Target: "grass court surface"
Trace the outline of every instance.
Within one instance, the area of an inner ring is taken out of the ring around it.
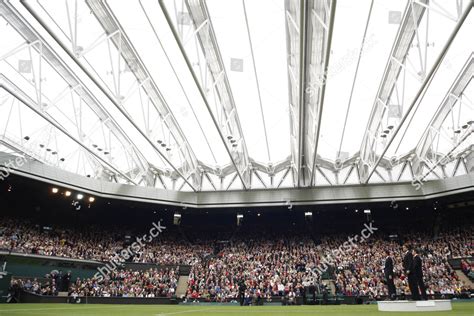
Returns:
[[[228,315],[235,316],[239,315],[272,316],[309,315],[321,315],[342,316],[359,315],[363,316],[382,315],[392,316],[395,315],[435,315],[439,316],[450,315],[457,315],[474,316],[474,302],[462,302],[458,303],[453,303],[453,310],[449,312],[400,313],[384,312],[379,312],[376,305],[350,305],[328,306],[263,306],[251,307],[208,305],[203,306],[175,305],[97,305],[47,304],[0,304],[0,316],[47,316],[118,316],[163,316],[172,315],[213,316]]]

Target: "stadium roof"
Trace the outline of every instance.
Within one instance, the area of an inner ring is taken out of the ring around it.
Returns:
[[[474,17],[472,1],[292,0],[183,0],[140,0],[132,1],[68,0],[0,1],[0,151],[19,154],[80,175],[110,181],[175,190],[194,191],[305,187],[439,179],[467,173],[474,167],[474,87],[472,80],[474,69]]]

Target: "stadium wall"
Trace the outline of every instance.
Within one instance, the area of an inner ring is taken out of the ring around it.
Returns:
[[[38,295],[24,291],[21,291],[20,298],[20,303],[63,303],[86,304],[154,304],[152,305],[161,304],[178,304],[177,299],[169,298],[145,298],[123,297],[78,297],[75,299],[71,297],[49,296]]]
[[[40,278],[48,274],[53,270],[61,270],[64,272],[71,271],[73,278],[79,277],[82,278],[92,278],[97,271],[97,268],[103,266],[103,262],[88,260],[74,259],[27,254],[22,254],[14,253],[10,254],[6,251],[0,251],[0,262],[7,262],[7,270],[13,277]],[[176,266],[139,263],[124,263],[124,269],[141,270],[145,270],[151,268],[170,268]],[[189,274],[190,266],[184,265],[180,267],[180,275]]]

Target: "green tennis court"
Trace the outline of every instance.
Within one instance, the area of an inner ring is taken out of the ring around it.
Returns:
[[[39,315],[58,316],[82,316],[91,315],[104,316],[108,315],[119,316],[152,316],[185,315],[201,316],[210,315],[214,316],[223,315],[247,315],[270,316],[311,315],[330,315],[334,316],[361,315],[367,316],[376,315],[435,315],[439,316],[450,315],[474,315],[474,302],[468,302],[464,303],[453,303],[453,310],[449,312],[401,313],[395,313],[379,312],[376,305],[352,305],[330,306],[271,306],[251,307],[208,305],[204,306],[174,305],[77,305],[55,304],[38,304],[0,305],[0,316],[35,316]]]

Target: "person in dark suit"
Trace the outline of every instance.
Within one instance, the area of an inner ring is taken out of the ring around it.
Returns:
[[[240,280],[239,285],[239,296],[240,306],[243,306],[245,302],[246,297],[245,296],[247,287],[244,281],[245,280]]]
[[[387,250],[386,253],[387,256],[385,260],[384,270],[384,274],[386,282],[388,289],[389,298],[393,300],[394,299],[395,299],[396,294],[396,290],[394,282],[394,270],[393,272],[394,267],[394,263],[393,259],[389,250]]]
[[[71,279],[71,271],[68,271],[63,277],[62,283],[62,287],[61,291],[65,292],[69,290],[70,283]]]
[[[422,260],[420,254],[420,250],[416,248],[415,253],[413,260],[413,265],[414,275],[416,282],[416,291],[421,293],[421,297],[423,300],[427,300],[426,287],[423,281],[423,265]]]
[[[416,282],[416,280],[413,268],[414,266],[414,259],[411,246],[404,246],[405,254],[403,258],[403,264],[404,274],[407,276],[409,288],[412,295],[412,299],[415,300],[419,300],[420,298]]]

